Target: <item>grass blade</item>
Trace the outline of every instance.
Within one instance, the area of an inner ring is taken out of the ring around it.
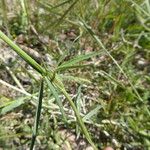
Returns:
[[[82,85],[80,85],[77,92],[76,103],[77,109],[80,113],[81,111],[81,102],[82,104],[81,99],[81,89]]]
[[[77,109],[70,96],[66,91],[66,90],[61,88],[61,87],[58,86],[59,89],[64,95],[68,101],[75,114],[76,117],[82,131],[82,132],[85,136],[85,137],[87,140],[95,150],[97,150],[97,149],[91,138],[89,133],[80,115]]]
[[[93,64],[88,64],[86,65],[76,65],[68,66],[64,66],[57,68],[56,67],[56,71],[63,71],[71,69],[75,69],[89,67],[93,67]]]
[[[98,106],[92,110],[86,115],[84,116],[83,120],[89,120],[92,116],[97,114],[99,110],[99,108],[100,110],[102,106],[98,105],[100,106]]]
[[[1,106],[0,107],[0,116],[6,114],[8,112],[9,112],[18,107],[24,103],[25,103],[25,101],[26,97],[24,98],[19,99],[15,100],[12,100],[8,102],[7,102]]]
[[[46,74],[46,70],[40,65],[31,57],[18,46],[11,40],[1,31],[0,32],[0,38],[8,44],[17,54],[21,57],[30,65],[37,71],[42,74]]]
[[[148,12],[139,5],[134,1],[132,0],[127,0],[130,1],[133,5],[134,3],[134,6],[138,9],[144,14],[148,17],[150,17],[150,16],[149,12]]]
[[[32,139],[31,143],[30,150],[33,150],[34,145],[36,138],[37,135],[39,122],[40,118],[42,105],[43,92],[44,82],[43,84],[43,79],[42,79],[40,87],[39,95],[37,108],[36,113],[35,121],[33,130]]]
[[[75,0],[70,6],[64,13],[61,17],[60,19],[59,17],[59,21],[55,24],[54,23],[54,28],[58,27],[64,19],[69,12],[71,11],[74,6],[79,0]]]
[[[52,71],[47,72],[46,70],[33,59],[25,52],[11,40],[1,31],[0,32],[0,38],[4,41],[20,56],[30,65],[37,71],[44,76],[46,76],[50,78],[53,82],[56,87],[62,92],[68,101],[72,108],[76,116],[78,122],[80,126],[83,133],[88,141],[92,146],[95,149],[97,149],[95,145],[92,141],[87,129],[84,124],[80,115],[71,98],[67,92],[66,91],[63,84],[59,78],[60,77],[56,74],[54,73],[53,75]],[[39,101],[37,110],[35,123],[32,138],[30,150],[32,150],[35,142],[37,132],[39,121],[41,111],[41,107],[43,94],[43,82],[42,80],[41,85],[39,97]],[[76,62],[75,60],[74,62]]]
[[[62,116],[65,122],[67,122],[67,119],[64,111],[62,102],[59,97],[58,93],[54,86],[52,84],[47,77],[45,77],[46,83],[47,81],[48,86],[52,93],[55,98],[56,101],[59,107],[62,114]]]
[[[2,11],[3,19],[2,17],[4,24],[5,28],[6,26],[6,31],[9,37],[12,36],[10,34],[10,30],[8,21],[7,8],[7,1],[5,0],[0,1],[2,2]]]
[[[55,9],[68,3],[73,0],[67,0],[65,1],[60,3],[55,6],[54,6],[50,9]]]
[[[78,63],[85,60],[98,55],[102,53],[100,52],[94,52],[84,55],[77,56],[74,58],[68,61],[63,63],[59,66],[58,66],[56,70],[63,70],[65,68],[73,67],[75,65],[76,67],[76,63]]]
[[[85,78],[79,77],[75,76],[77,77],[69,75],[61,75],[61,76],[63,80],[75,82],[81,84],[90,84],[91,82],[91,81]]]
[[[90,26],[88,26],[83,20],[80,22],[79,23],[82,27],[88,31],[88,32],[98,44],[99,46],[103,48],[104,52],[109,56],[116,65],[120,71],[124,76],[127,80],[128,78],[128,82],[132,88],[136,95],[139,100],[139,101],[143,102],[143,100],[134,86],[127,75],[115,59],[106,48],[102,42],[94,32]]]

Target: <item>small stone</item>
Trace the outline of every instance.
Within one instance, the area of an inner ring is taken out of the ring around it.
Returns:
[[[109,147],[104,148],[104,150],[115,150],[113,148],[108,146]]]

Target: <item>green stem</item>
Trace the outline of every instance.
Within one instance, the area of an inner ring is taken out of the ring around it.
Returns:
[[[36,113],[35,121],[33,131],[31,143],[30,150],[33,150],[34,145],[36,138],[37,135],[39,122],[41,113],[42,105],[43,91],[44,84],[43,83],[43,79],[42,79],[40,87],[39,95],[37,108]]]
[[[68,93],[67,94],[66,90],[59,87],[58,87],[60,90],[64,95],[68,101],[74,112],[78,122],[80,126],[83,133],[88,141],[95,150],[97,150],[97,149],[91,138],[87,129],[78,111],[76,107]]]
[[[31,57],[18,46],[11,40],[1,31],[0,32],[0,38],[8,44],[17,54],[21,57],[30,65],[37,71],[41,74],[46,74],[46,70],[40,65]]]
[[[2,8],[3,12],[2,10],[3,14],[3,18],[4,26],[6,27],[6,31],[9,37],[11,37],[9,30],[8,20],[7,13],[7,4],[6,0],[2,0]]]
[[[50,70],[48,71],[45,69],[33,59],[25,52],[5,35],[4,33],[0,31],[0,38],[4,41],[20,56],[31,66],[43,76],[49,77],[51,81],[52,77],[53,79],[53,74],[54,72]],[[95,150],[97,149],[95,145],[92,141],[87,129],[85,126],[83,121],[75,105],[69,95],[66,91],[64,85],[59,78],[60,77],[56,74],[55,73],[54,78],[51,82],[53,82],[53,83],[65,96],[73,110],[76,116],[78,122],[81,128],[83,133],[88,141],[92,146]],[[33,139],[32,141],[31,148],[33,148],[36,135],[37,129],[37,123],[36,123],[33,134],[32,139]],[[35,120],[38,120],[38,118],[36,116],[37,119]],[[37,116],[39,114],[35,115]],[[38,107],[38,109],[37,112],[39,109]]]

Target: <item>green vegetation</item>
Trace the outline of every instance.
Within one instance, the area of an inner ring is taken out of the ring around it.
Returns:
[[[59,149],[86,149],[90,148],[97,149],[102,149],[108,145],[112,146],[115,149],[133,149],[146,150],[150,149],[150,137],[149,133],[150,125],[150,90],[150,30],[150,4],[149,0],[65,0],[58,1],[54,0],[37,0],[33,1],[25,0],[15,0],[9,1],[1,0],[0,5],[0,87],[0,148],[5,149]]]

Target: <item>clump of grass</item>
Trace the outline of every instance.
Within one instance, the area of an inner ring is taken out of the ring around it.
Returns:
[[[57,74],[54,73],[49,71],[50,72],[48,72],[26,53],[22,50],[16,45],[5,35],[0,31],[0,35],[1,39],[2,39],[15,51],[30,65],[44,77],[48,84],[51,89],[52,89],[53,85],[49,82],[52,82],[64,95],[68,101],[72,108],[77,118],[77,120],[86,138],[93,147],[93,148],[97,149],[96,148],[91,139],[87,129],[86,128],[80,116],[80,115],[77,110],[69,95],[66,91],[63,84],[59,78],[58,79]],[[39,102],[37,110],[36,121],[35,125],[34,130],[31,147],[31,149],[33,149],[34,143],[36,137],[39,120],[41,108],[41,103],[43,95],[43,85],[42,83],[40,93],[41,93],[39,97]],[[80,60],[88,58],[94,55],[92,55],[92,54],[90,55],[85,56]],[[69,62],[68,64],[65,65],[67,66],[71,64],[74,64],[74,61],[71,62],[73,63]],[[77,60],[76,58],[76,62],[78,62],[80,61],[79,57]],[[56,91],[54,87],[53,89],[53,94]],[[59,102],[59,106],[61,103],[62,102]],[[93,54],[96,55],[95,54],[97,55],[97,53]],[[57,94],[54,94],[54,95],[55,96]],[[61,110],[63,109],[61,108],[60,108]],[[62,108],[62,105],[61,106]],[[63,113],[64,115],[64,112]]]
[[[41,56],[43,58],[42,54],[52,55],[52,59],[56,61],[53,65],[49,65],[43,60],[41,64],[37,63],[34,59],[16,45],[16,44],[0,31],[0,37],[28,63],[35,70],[40,74],[39,76],[44,80],[45,86],[41,90],[39,96],[42,92],[43,94],[39,100],[43,99],[42,107],[38,105],[33,136],[32,141],[31,149],[35,146],[50,145],[62,149],[60,145],[62,139],[58,138],[60,127],[72,130],[78,139],[84,136],[94,149],[100,148],[101,149],[107,145],[111,145],[116,149],[141,149],[148,148],[150,144],[148,132],[149,120],[149,98],[150,94],[148,90],[149,86],[149,36],[149,8],[150,4],[148,0],[140,1],[127,0],[115,1],[117,0],[107,1],[67,0],[61,2],[41,0],[29,5],[29,1],[21,1],[18,3],[20,7],[15,7],[23,13],[15,18],[15,23],[7,16],[9,13],[7,7],[7,3],[3,3],[3,20],[6,28],[7,34],[10,38],[19,36],[17,34],[24,34],[25,40],[23,44],[33,48],[38,48]],[[20,109],[25,110],[31,107],[26,103],[30,101],[33,105],[37,106],[37,97],[39,82],[34,82],[34,84],[28,85],[28,88],[17,79],[16,72],[13,72],[12,78],[20,89],[2,80],[0,82],[2,84],[25,95],[20,98],[15,97],[14,100],[9,99],[8,101],[2,104],[0,114],[4,117],[8,112]],[[31,125],[27,130],[23,129],[22,133],[15,135],[20,137],[25,132],[31,135]],[[40,110],[42,121],[39,126],[39,135],[37,132],[40,116]],[[8,73],[13,68],[6,66]],[[42,138],[41,145],[37,145],[40,138]],[[27,148],[31,142],[27,139]],[[35,137],[38,139],[34,145]],[[15,34],[10,37],[9,33]],[[33,74],[30,78],[35,78]],[[44,115],[49,116],[47,119]]]

